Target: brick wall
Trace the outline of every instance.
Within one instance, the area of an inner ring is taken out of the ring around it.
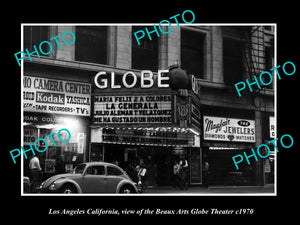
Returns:
[[[58,38],[61,49],[58,49],[57,45],[52,45],[57,47],[56,48],[55,50],[56,52],[56,59],[71,61],[75,60],[75,48],[76,40],[74,44],[68,45],[63,42],[62,38],[63,34],[67,31],[71,31],[75,34],[76,34],[74,26],[57,26],[57,35],[60,35],[60,37]],[[67,34],[63,37],[65,38],[66,42],[70,43],[73,41],[73,37],[71,34]]]
[[[222,31],[221,27],[213,26],[211,28],[211,54],[212,65],[211,72],[211,81],[216,82],[222,83],[224,79],[223,78],[223,48],[222,43],[223,45],[222,36]]]
[[[115,38],[116,36],[115,55],[115,67],[121,68],[123,69],[127,69],[131,68],[131,55],[132,47],[131,49],[132,43],[132,27],[130,26],[117,26],[115,27],[116,31]]]
[[[176,26],[172,26],[172,30],[167,34],[161,34],[159,38],[159,49],[158,64],[159,69],[164,69],[169,66],[171,65],[180,63],[180,30],[181,29]],[[169,30],[168,26],[162,26],[162,29],[165,31]]]

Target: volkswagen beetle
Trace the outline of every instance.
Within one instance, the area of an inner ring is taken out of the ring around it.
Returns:
[[[139,193],[136,185],[126,173],[126,172],[116,165],[110,163],[102,162],[86,162],[78,165],[71,173],[65,174],[61,174],[53,176],[44,181],[39,188],[40,193]]]

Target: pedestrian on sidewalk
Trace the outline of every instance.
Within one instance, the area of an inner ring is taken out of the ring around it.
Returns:
[[[132,180],[137,183],[137,176],[135,172],[135,169],[132,162],[130,161],[129,161],[125,168],[126,173],[127,173]]]
[[[139,182],[137,183],[141,186],[141,190],[144,191],[147,187],[147,182],[146,184],[147,180],[146,181],[147,177],[147,170],[143,159],[140,159],[139,166],[140,167],[136,166],[139,168],[138,171],[138,178]]]
[[[181,169],[180,169],[179,173],[180,179],[180,188],[183,189],[187,189],[188,184],[187,177],[188,163],[184,156],[181,156],[181,160],[179,161],[179,165]]]
[[[43,172],[42,174],[42,170],[40,166],[39,158],[35,155],[33,155],[30,160],[29,162],[30,176],[31,183],[30,190],[31,193],[35,193],[37,192],[37,188],[40,186],[42,178]]]
[[[209,168],[209,164],[207,160],[204,161],[203,174],[203,186],[207,188],[208,188],[208,182]]]
[[[180,186],[180,175],[179,177],[180,170],[180,166],[177,160],[174,161],[173,172],[173,187],[174,189],[178,189]]]

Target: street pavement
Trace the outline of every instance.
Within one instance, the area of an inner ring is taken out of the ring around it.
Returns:
[[[275,195],[274,186],[274,184],[268,184],[264,186],[210,186],[207,188],[200,186],[192,186],[187,188],[189,189],[185,190],[181,190],[175,189],[170,186],[149,187],[142,193],[145,194],[167,194],[174,195],[172,194],[178,195],[185,194],[190,195],[194,194],[199,195],[212,195],[216,194],[219,195],[226,194],[224,195],[231,194],[239,194],[243,195],[252,194],[254,195],[259,194]]]

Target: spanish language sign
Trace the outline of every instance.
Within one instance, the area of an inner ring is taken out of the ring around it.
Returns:
[[[43,112],[52,113],[73,115],[84,116],[90,116],[91,98],[91,84],[83,83],[60,80],[55,80],[43,78],[36,77],[24,76],[23,83],[23,108],[25,112]]]
[[[141,95],[137,96],[131,95],[121,96],[94,96],[94,123],[101,124],[108,123],[106,124],[119,123],[172,123],[171,95]]]

